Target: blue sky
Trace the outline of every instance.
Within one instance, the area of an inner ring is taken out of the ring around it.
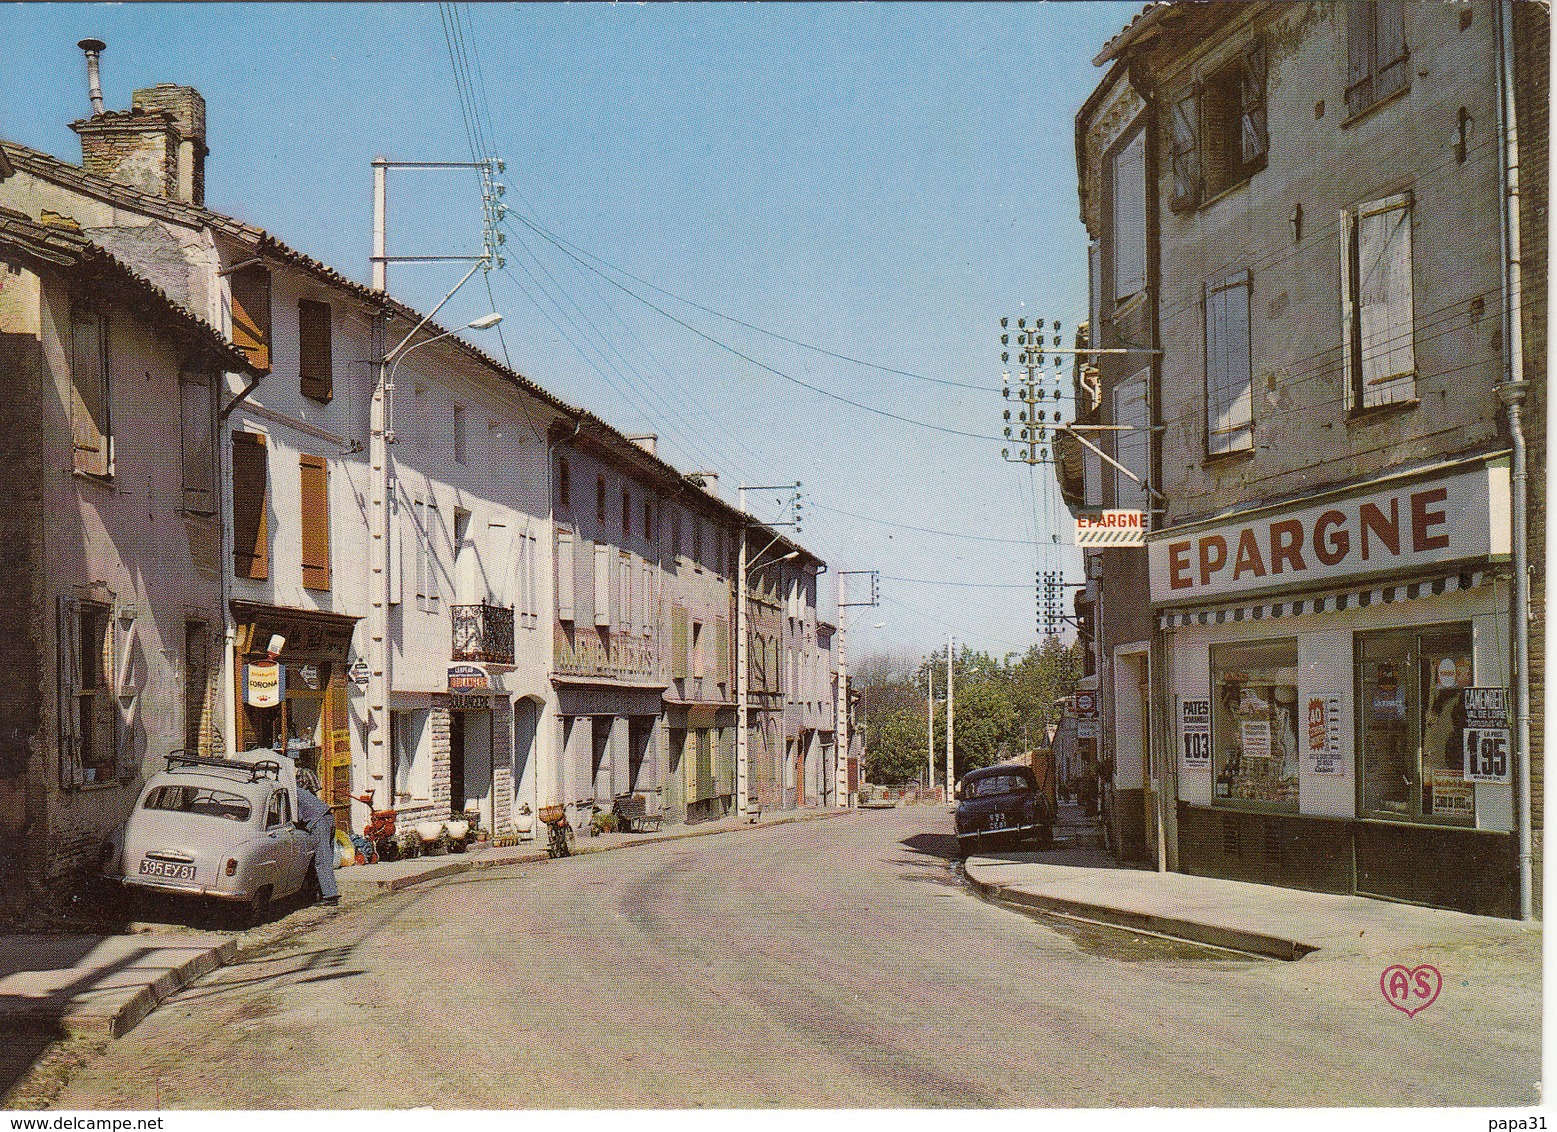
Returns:
[[[1077,217],[1073,115],[1101,76],[1090,60],[1140,7],[1133,3],[1024,5],[474,5],[458,9],[482,81],[490,150],[507,161],[508,269],[467,285],[440,320],[454,325],[496,306],[505,322],[476,340],[534,380],[630,432],[658,432],[661,454],[682,469],[716,467],[730,502],[739,483],[804,482],[807,513],[801,540],[839,569],[881,571],[881,609],[849,612],[852,651],[943,648],[947,632],[998,655],[1036,643],[1033,571],[1060,563],[1077,576],[1069,522],[1048,471],[1002,461],[1001,422],[1000,316],[1058,317],[1067,335],[1086,309],[1086,237]],[[132,89],[166,81],[197,86],[208,101],[207,201],[366,282],[371,235],[371,159],[469,160],[470,148],[438,5],[12,5],[0,54],[0,135],[78,161],[79,143],[66,124],[89,113],[80,38],[102,38],[105,104],[125,109]],[[391,173],[390,254],[461,254],[479,246],[480,200],[470,173]],[[391,293],[426,310],[455,282],[459,267],[392,267]],[[905,377],[799,348],[681,302],[680,298],[828,351],[959,386]],[[519,214],[599,260],[592,273],[518,221]],[[703,333],[702,338],[605,280],[608,275]],[[772,370],[881,411],[873,414],[803,388]],[[771,491],[749,501],[760,518],[777,514]],[[612,270],[621,269],[681,298],[664,296]],[[954,436],[880,413],[971,434]]]

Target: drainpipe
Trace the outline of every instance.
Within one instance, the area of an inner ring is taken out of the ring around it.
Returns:
[[[1505,375],[1496,392],[1507,413],[1512,442],[1511,496],[1512,518],[1513,598],[1515,750],[1520,919],[1527,922],[1533,919],[1533,846],[1531,804],[1529,637],[1530,604],[1529,587],[1527,492],[1528,467],[1521,411],[1530,386],[1523,376],[1521,243],[1517,106],[1514,87],[1513,10],[1511,0],[1500,0],[1497,11],[1499,29],[1497,122],[1503,150],[1499,164],[1503,293],[1502,326],[1505,345]]]

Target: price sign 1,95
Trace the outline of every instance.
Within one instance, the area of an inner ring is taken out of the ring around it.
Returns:
[[[1468,781],[1510,783],[1509,734],[1508,728],[1466,728],[1464,732],[1465,777]]]

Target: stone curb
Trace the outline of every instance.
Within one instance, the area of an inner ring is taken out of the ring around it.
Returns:
[[[42,1027],[57,1027],[69,1035],[98,1035],[117,1038],[129,1032],[155,1008],[190,983],[230,961],[238,950],[238,939],[228,939],[213,947],[193,955],[178,965],[165,969],[152,981],[121,998],[122,992],[107,991],[100,995],[101,1002],[74,1003],[63,1013],[45,1003],[7,1003],[0,1007],[0,1028],[36,1029]]]
[[[1294,961],[1319,948],[1293,939],[1237,928],[1107,905],[1048,896],[1027,889],[980,880],[965,870],[968,881],[982,896],[1004,904],[1121,930],[1145,932],[1180,940],[1287,961]]]

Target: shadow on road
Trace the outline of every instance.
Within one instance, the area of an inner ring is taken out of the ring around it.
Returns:
[[[958,861],[957,839],[954,834],[919,833],[903,840],[901,844],[915,852],[949,861]]]
[[[15,1107],[15,1099],[11,1097],[11,1090],[26,1077],[40,1057],[53,1045],[67,1036],[58,1026],[42,1025],[32,1028],[0,1028],[0,1106]]]

